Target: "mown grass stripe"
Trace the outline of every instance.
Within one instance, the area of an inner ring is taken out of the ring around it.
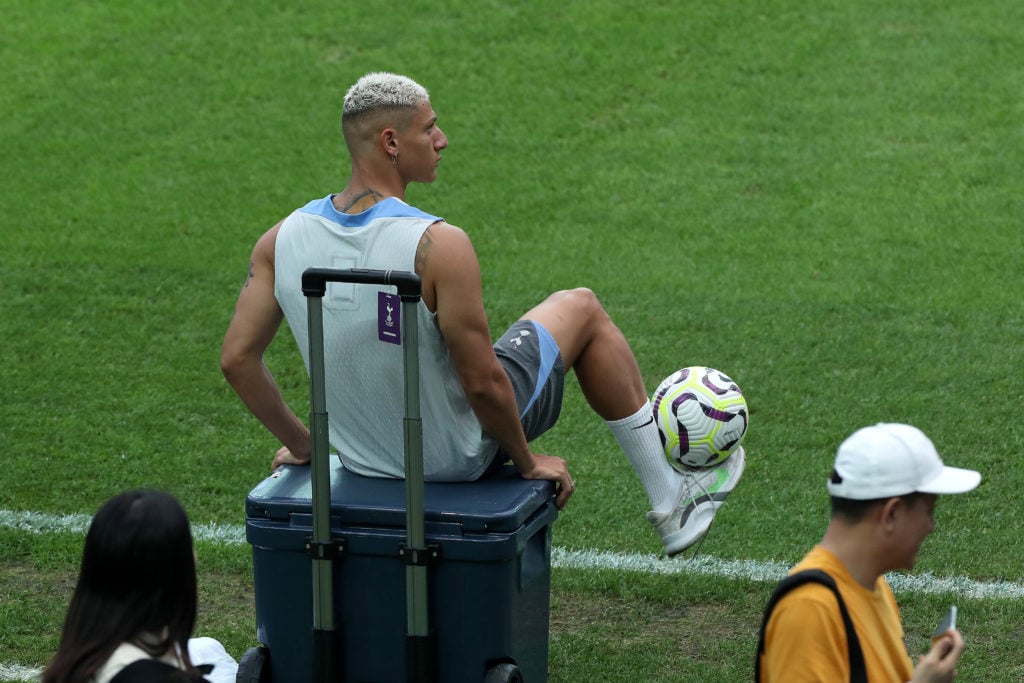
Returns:
[[[580,550],[555,547],[552,551],[552,566],[556,568],[570,568],[590,570],[606,570],[666,575],[677,574],[697,574],[766,582],[776,581],[786,574],[789,565],[780,562],[749,560],[726,560],[704,555],[692,558],[671,560],[652,554],[619,553],[584,549]],[[1024,598],[1024,584],[1006,581],[984,582],[964,577],[938,577],[929,573],[913,574],[896,573],[886,576],[895,592],[904,593],[946,594],[978,599],[987,598]],[[35,534],[62,533],[85,534],[92,518],[84,514],[59,515],[41,512],[0,510],[0,526]],[[234,545],[246,544],[244,526],[212,524],[192,524],[195,541]]]

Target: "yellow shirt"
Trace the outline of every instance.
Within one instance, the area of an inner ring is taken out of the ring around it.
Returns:
[[[850,672],[846,634],[835,596],[830,589],[819,584],[809,583],[793,590],[777,604],[765,630],[765,652],[761,661],[762,683],[843,683],[849,680]],[[840,560],[817,545],[790,572],[814,568],[821,569],[834,578],[846,605],[862,648],[869,683],[904,683],[913,677],[913,665],[905,645],[899,610],[893,594],[884,577],[880,577],[871,591],[857,583]]]

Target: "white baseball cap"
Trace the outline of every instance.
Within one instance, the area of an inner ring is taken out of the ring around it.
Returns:
[[[854,500],[869,500],[894,497],[914,493],[946,494],[963,493],[976,488],[982,478],[979,472],[944,465],[930,439],[918,429],[910,425],[891,423],[881,423],[857,430],[838,447],[833,476],[827,485],[830,496]]]

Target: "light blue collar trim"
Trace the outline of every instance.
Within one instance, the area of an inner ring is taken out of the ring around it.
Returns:
[[[312,201],[298,211],[305,213],[319,216],[345,227],[352,228],[362,227],[377,219],[383,218],[402,217],[418,218],[436,221],[444,220],[443,218],[429,214],[407,204],[403,201],[395,197],[388,197],[365,211],[357,214],[348,214],[339,211],[334,207],[331,194],[323,198]]]

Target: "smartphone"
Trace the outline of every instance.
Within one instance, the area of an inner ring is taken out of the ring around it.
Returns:
[[[957,605],[951,605],[940,623],[932,635],[932,639],[933,643],[942,637],[950,629],[956,629],[957,625]]]

